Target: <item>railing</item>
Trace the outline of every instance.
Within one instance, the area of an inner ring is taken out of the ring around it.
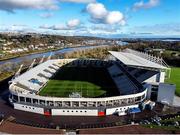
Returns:
[[[144,58],[148,60],[156,63],[166,67],[169,68],[169,66],[162,58],[154,56],[144,52],[141,52],[130,49],[126,49],[125,52],[128,52],[138,56]]]

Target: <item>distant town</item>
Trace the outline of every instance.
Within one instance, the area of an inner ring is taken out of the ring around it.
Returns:
[[[24,54],[36,53],[39,52],[55,50],[65,48],[82,46],[86,46],[103,45],[120,45],[121,43],[121,41],[112,39],[96,38],[90,37],[70,37],[54,35],[33,34],[23,34],[8,33],[4,34],[0,34],[0,57],[3,58]]]

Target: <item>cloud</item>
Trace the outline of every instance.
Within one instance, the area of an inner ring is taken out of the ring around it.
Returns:
[[[155,7],[159,4],[160,0],[150,0],[147,2],[146,3],[142,0],[138,2],[136,2],[133,6],[133,10],[135,11],[141,9],[146,9]]]
[[[92,3],[97,1],[95,0],[58,0],[61,2],[66,2],[79,3]]]
[[[65,24],[67,25],[59,24],[61,25],[51,25],[53,26],[45,25],[40,26],[38,27],[42,30],[48,31],[52,31],[52,32],[54,31],[58,33],[58,34],[71,35],[71,36],[76,35],[89,35],[93,36],[92,35],[96,36],[103,35],[111,35],[115,34],[120,33],[122,32],[121,27],[119,27],[116,25],[108,25],[107,27],[107,24],[95,24],[88,26],[84,26],[80,24],[75,27],[74,28],[74,24],[73,26],[68,26],[68,24],[67,23],[71,21],[69,21]]]
[[[89,14],[90,14],[93,19],[101,19],[105,18],[108,13],[108,12],[103,4],[99,3],[91,3],[87,5],[86,9]]]
[[[57,25],[53,25],[51,26],[47,25],[43,25],[39,26],[40,29],[44,29],[57,30],[73,30],[78,28],[82,28],[84,27],[80,26],[80,20],[76,19],[71,19],[73,20],[69,20],[66,24],[66,25],[61,24]]]
[[[102,33],[109,33],[107,32],[111,33],[115,33],[119,31],[121,29],[114,26],[108,26],[108,27],[104,25],[94,25],[96,26],[92,25],[94,26],[90,27],[90,30],[96,32],[98,31]]]
[[[108,13],[106,17],[106,20],[105,20],[107,24],[118,24],[118,23],[122,25],[126,24],[125,23],[124,19],[122,18],[124,17],[122,13],[118,11],[112,11]]]
[[[43,18],[49,18],[55,15],[52,13],[43,13],[38,15]]]
[[[168,23],[166,24],[161,24],[151,25],[139,26],[131,28],[132,31],[138,31],[138,33],[151,33],[155,34],[170,35],[180,35],[180,23]]]
[[[23,24],[14,24],[11,26],[18,27],[27,27],[27,25]]]
[[[51,26],[50,26],[46,24],[39,26],[40,29],[51,29]]]
[[[68,30],[68,26],[67,28],[66,26],[61,24],[59,25],[54,25],[50,26],[45,24],[46,25],[42,25],[38,27],[41,29],[45,29],[54,30]]]
[[[89,35],[94,36],[107,35],[111,35],[115,34],[120,33],[122,32],[122,28],[117,26],[118,25],[108,25],[107,27],[107,24],[95,24],[82,28],[73,30],[73,31],[70,32],[74,34],[72,35],[84,35],[88,36]]]
[[[86,10],[88,14],[89,12],[91,19],[90,21],[94,23],[110,24],[112,25],[115,24],[125,25],[126,21],[125,23],[124,15],[119,11],[108,11],[105,6],[101,3],[91,3],[87,5]]]
[[[0,31],[3,32],[19,32],[23,33],[28,32],[37,32],[35,29],[23,24],[14,24],[10,25],[0,25]]]
[[[14,10],[30,9],[46,10],[55,10],[59,8],[57,5],[57,0],[45,0],[47,1],[41,0],[0,0],[0,10],[2,10],[13,13],[16,11]]]
[[[70,20],[67,22],[67,26],[71,28],[76,27],[79,25],[80,25],[80,20],[76,19],[72,19],[74,20]]]

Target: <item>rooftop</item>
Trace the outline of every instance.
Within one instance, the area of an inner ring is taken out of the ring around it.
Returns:
[[[123,52],[109,51],[112,55],[126,65],[131,66],[142,67],[158,69],[168,69],[168,68],[167,64],[164,64],[164,61],[160,58],[155,57],[144,53],[138,52],[128,49]],[[149,56],[149,58],[147,57],[145,56]]]

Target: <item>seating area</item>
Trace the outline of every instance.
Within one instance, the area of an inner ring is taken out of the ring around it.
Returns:
[[[37,84],[41,86],[42,86],[43,82],[40,82],[38,79],[32,78],[28,81],[31,82],[34,84]]]
[[[119,90],[120,94],[121,94],[124,95],[122,94],[133,93],[137,90],[137,88],[134,84],[124,72],[115,64],[114,65],[108,68],[108,72],[109,72],[111,76]]]
[[[27,90],[30,94],[35,93],[37,93],[48,81],[57,71],[61,67],[57,64],[57,61],[53,60],[49,60],[37,66],[35,69],[33,68],[27,72],[24,73],[20,76],[14,79],[13,82],[14,86],[15,86],[23,91],[20,92],[27,92]]]
[[[128,70],[132,76],[133,75],[136,79],[137,78],[138,81],[141,82],[141,83],[154,75],[155,75],[159,72],[155,71],[149,70],[137,68],[128,68]]]
[[[104,61],[93,59],[83,60],[85,59],[78,59],[76,60],[71,62],[70,61],[69,66],[73,67],[71,66],[82,66],[83,67],[90,66],[94,67],[92,66],[97,67],[103,67],[101,66],[105,67],[110,65],[112,63],[105,61]]]
[[[141,84],[138,82],[147,78],[153,74],[155,74],[154,71],[149,71],[135,68],[125,67],[122,63],[114,62],[115,63],[110,62],[95,60],[75,60],[71,59],[69,60],[51,60],[47,61],[24,73],[20,76],[14,79],[13,82],[16,86],[28,91],[36,93],[47,83],[50,78],[54,76],[55,73],[59,70],[61,66],[65,64],[76,65],[76,64],[81,65],[85,65],[89,63],[89,65],[94,66],[92,65],[106,66],[110,66],[107,68],[109,73],[114,81],[121,95],[130,94],[131,94],[135,93],[141,89]],[[18,83],[21,82],[21,85]]]

